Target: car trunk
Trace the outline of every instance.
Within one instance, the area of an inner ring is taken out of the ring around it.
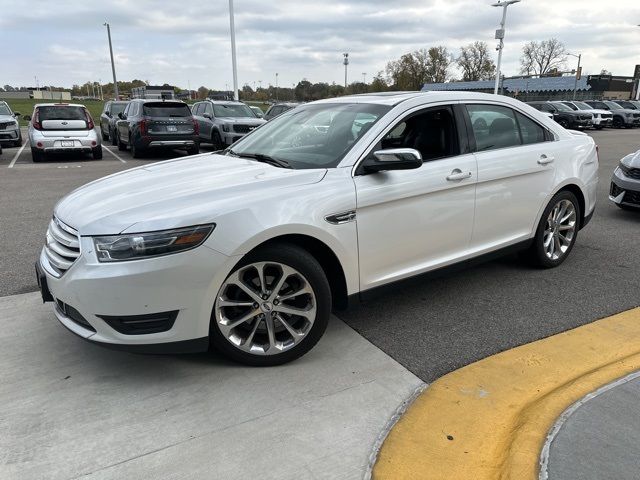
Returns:
[[[65,136],[64,132],[72,132],[71,134],[75,136],[87,136],[89,132],[88,114],[84,108],[74,106],[55,105],[51,106],[43,106],[38,108],[38,116],[43,136],[50,137]]]
[[[147,125],[147,130],[150,135],[182,135],[195,133],[194,123],[191,111],[186,104],[175,102],[149,102],[144,104],[143,113],[145,117]]]

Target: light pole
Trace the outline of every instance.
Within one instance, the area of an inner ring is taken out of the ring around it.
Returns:
[[[231,44],[232,54],[233,83],[234,94],[234,100],[239,101],[238,88],[237,72],[236,51],[235,32],[234,17],[233,0],[229,0],[230,27]]]
[[[109,48],[110,54],[112,71],[113,77],[114,87],[115,99],[119,101],[119,94],[115,71],[114,58],[113,54],[111,37],[110,32],[110,27],[109,23],[102,24],[107,28]]]
[[[367,73],[365,72],[362,73],[363,77],[363,82],[366,86],[366,77]]]
[[[348,81],[347,71],[349,63],[349,54],[347,53],[343,53],[343,57],[344,57],[343,63],[345,68],[345,90],[347,87],[347,79]]]
[[[500,29],[496,30],[495,37],[499,42],[497,49],[499,53],[498,54],[498,58],[496,75],[494,91],[494,95],[498,93],[499,86],[501,74],[501,68],[502,52],[504,45],[505,28],[507,8],[509,5],[520,2],[522,0],[507,0],[503,1],[498,1],[490,6],[497,7],[503,7],[503,13],[501,22]]]
[[[276,72],[275,77],[276,80],[275,85],[275,97],[276,103],[278,100],[278,72]]]
[[[576,100],[577,83],[578,81],[580,75],[581,77],[581,69],[580,65],[581,61],[581,53],[576,55],[577,54],[568,53],[566,54],[577,58],[578,58],[578,62],[576,71],[574,84],[573,95],[572,100]]]

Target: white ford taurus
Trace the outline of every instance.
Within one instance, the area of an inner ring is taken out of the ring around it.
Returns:
[[[141,352],[181,352],[214,349],[239,362],[255,365],[274,365],[293,360],[311,349],[324,333],[332,308],[345,307],[348,301],[389,283],[500,251],[520,249],[531,262],[542,267],[556,267],[567,258],[582,227],[590,220],[595,205],[598,164],[597,148],[590,136],[566,130],[533,108],[507,97],[461,92],[412,92],[345,97],[310,103],[291,110],[252,132],[227,150],[148,165],[100,179],[72,192],[57,204],[36,269],[44,300],[53,301],[58,320],[73,333],[98,344]]]

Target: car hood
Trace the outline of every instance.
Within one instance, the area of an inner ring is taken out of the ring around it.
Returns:
[[[57,204],[54,211],[56,217],[79,231],[80,235],[101,235],[152,231],[214,222],[218,215],[243,208],[251,202],[266,200],[270,194],[282,194],[282,189],[320,182],[326,173],[326,169],[298,170],[281,168],[251,160],[212,154],[205,154],[146,165],[97,180],[72,192]]]
[[[625,165],[629,168],[640,168],[640,150],[637,151],[637,152],[630,154],[626,156],[622,159],[622,163]]]
[[[260,118],[240,117],[242,118],[226,117],[217,117],[217,119],[223,122],[228,123],[234,123],[250,125],[261,125],[267,122]]]
[[[0,122],[5,123],[3,122],[14,121],[18,122],[17,121],[13,116],[9,115],[0,115]]]
[[[581,111],[589,113],[598,114],[608,114],[612,113],[611,111],[600,109],[590,109],[588,110],[579,110]]]
[[[610,110],[610,113],[614,113],[612,114],[619,113],[623,113],[627,114],[632,113],[636,113],[640,114],[640,110],[624,109],[617,109],[615,110]]]

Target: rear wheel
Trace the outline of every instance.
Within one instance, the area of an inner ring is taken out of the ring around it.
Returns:
[[[31,151],[32,157],[32,161],[35,163],[42,162],[44,159],[44,152],[42,152],[36,149],[32,148]]]
[[[581,215],[579,204],[574,194],[568,191],[561,191],[552,198],[543,213],[537,229],[533,244],[524,254],[525,258],[531,263],[542,268],[552,268],[558,266],[567,258],[573,247],[577,237]]]
[[[190,155],[197,155],[199,152],[199,144],[195,144],[194,146],[190,147],[187,148],[187,154]]]
[[[92,149],[92,155],[94,160],[98,160],[103,158],[103,153],[102,146],[95,147],[97,148]]]
[[[129,143],[132,157],[138,159],[138,158],[142,158],[144,151],[144,150],[136,146],[135,141],[134,143],[133,139],[129,138]]]
[[[255,366],[269,366],[287,363],[307,353],[319,340],[326,329],[330,313],[331,299],[329,284],[322,268],[315,258],[305,250],[293,245],[281,244],[264,247],[246,256],[234,269],[222,285],[215,301],[210,326],[210,340],[213,348],[234,361]]]
[[[113,146],[117,146],[117,139],[114,130],[111,128],[109,128],[109,136],[111,143]]]

